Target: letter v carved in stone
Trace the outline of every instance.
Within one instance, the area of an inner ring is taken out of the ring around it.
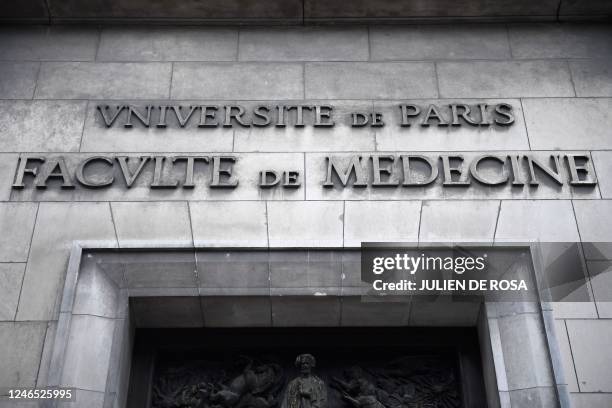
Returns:
[[[185,126],[190,118],[197,107],[196,105],[189,106],[189,111],[185,117],[184,118],[181,112],[181,106],[173,105],[172,108],[174,111],[179,122],[180,127],[185,127]]]
[[[137,157],[140,161],[135,171],[132,173],[128,165],[128,156],[119,156],[116,158],[119,164],[124,178],[126,183],[127,188],[131,188],[134,182],[142,171],[146,163],[149,161],[150,157],[146,156]]]
[[[126,108],[126,105],[121,105],[116,107],[116,110],[114,114],[113,114],[109,117],[107,114],[109,107],[108,105],[98,105],[97,108],[99,111],[103,119],[106,126],[107,127],[111,127],[118,117],[121,112]]]

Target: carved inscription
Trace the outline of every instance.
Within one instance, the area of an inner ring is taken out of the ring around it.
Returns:
[[[196,127],[201,129],[222,127],[226,128],[239,127],[275,127],[279,128],[290,127],[301,128],[307,126],[322,128],[334,127],[339,121],[347,123],[352,127],[384,127],[386,119],[380,111],[352,111],[345,117],[337,113],[333,105],[321,104],[306,104],[286,105],[278,104],[256,105],[250,108],[240,105],[134,105],[130,104],[110,105],[97,105],[98,117],[106,128],[115,127],[132,128],[136,126],[158,129]],[[512,105],[505,103],[492,104],[483,103],[467,104],[463,103],[418,105],[410,103],[397,104],[394,114],[399,118],[400,128],[437,126],[441,127],[454,126],[486,127],[494,125],[503,127],[512,125],[515,120]]]
[[[597,179],[588,153],[551,154],[547,157],[530,153],[520,154],[485,154],[467,159],[461,154],[424,155],[408,153],[400,154],[385,153],[349,155],[325,155],[323,170],[318,174],[312,173],[321,170],[307,168],[310,177],[319,178],[322,188],[397,188],[426,187],[437,183],[445,187],[468,187],[474,184],[489,186],[511,185],[519,188],[525,186],[536,188],[543,182],[557,186],[592,187],[596,185]],[[81,157],[77,160],[62,156],[23,156],[19,159],[14,176],[13,189],[102,189],[114,186],[130,189],[137,183],[153,189],[190,189],[206,187],[216,189],[239,189],[241,175],[237,169],[240,164],[240,156],[232,154],[195,154],[174,156],[158,155],[149,156],[99,155]],[[265,162],[255,175],[248,175],[250,179],[258,179],[258,187],[262,189],[295,189],[301,187],[304,175],[297,169],[275,169],[275,163]]]
[[[17,164],[12,185],[13,189],[104,189],[115,187],[130,189],[135,185],[152,189],[239,189],[241,176],[248,170],[249,187],[255,184],[260,190],[301,189],[308,171],[308,180],[320,180],[319,185],[324,189],[360,188],[425,187],[436,184],[443,187],[504,186],[537,188],[543,181],[552,186],[592,187],[598,184],[589,153],[554,153],[547,157],[539,153],[494,153],[465,157],[461,154],[420,154],[409,152],[365,153],[325,155],[321,167],[311,166],[301,169],[285,168],[274,161],[247,166],[240,168],[240,154],[225,154],[133,155],[105,154],[72,156],[50,155],[22,155]],[[329,128],[339,123],[355,128],[385,126],[384,112],[334,110],[334,106],[326,104],[258,104],[246,106],[236,104],[218,105],[196,104],[189,105],[167,104],[136,105],[125,103],[112,106],[104,104],[96,106],[96,123],[107,128],[116,127],[128,129],[138,127],[162,129],[191,127],[202,128],[262,127]],[[515,122],[513,107],[506,103],[473,103],[427,104],[400,103],[395,106],[393,122],[401,129],[416,127],[509,127]]]

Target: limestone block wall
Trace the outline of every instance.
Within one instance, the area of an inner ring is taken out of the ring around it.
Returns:
[[[604,25],[513,24],[505,25],[211,28],[197,27],[0,27],[0,311],[0,388],[45,385],[51,347],[57,323],[60,296],[71,246],[75,240],[122,248],[154,247],[158,243],[180,247],[337,248],[358,246],[361,241],[526,241],[612,242],[612,28]],[[319,180],[306,177],[305,186],[291,193],[261,195],[248,179],[243,189],[213,194],[201,189],[189,195],[164,194],[145,189],[98,192],[20,192],[11,188],[19,156],[29,154],[62,155],[69,161],[94,153],[145,153],[224,152],[238,154],[246,169],[257,169],[257,163],[275,161],[311,174],[325,152],[406,152],[447,152],[511,151],[536,153],[582,151],[591,155],[599,185],[585,194],[570,190],[554,191],[544,186],[536,193],[449,192],[435,189],[408,194],[381,191],[367,196],[352,189],[324,191]],[[376,107],[384,112],[399,101],[506,101],[515,107],[516,123],[504,133],[411,129],[412,133],[398,132],[392,122],[384,128],[352,129],[342,123],[327,133],[305,129],[216,129],[204,135],[195,130],[170,128],[161,133],[150,129],[102,129],[95,117],[97,103],[129,100],[139,102],[172,100],[251,104],[261,101],[318,101],[340,106]],[[575,407],[612,407],[612,314],[604,300],[609,283],[604,279],[589,287],[595,301],[556,311],[556,323],[571,398]],[[610,268],[612,257],[609,247],[603,246],[597,255],[587,256],[588,272],[593,275]],[[0,406],[11,406],[5,397]]]

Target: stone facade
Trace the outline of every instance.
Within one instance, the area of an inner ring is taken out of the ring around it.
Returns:
[[[377,26],[241,28],[165,27],[0,27],[0,327],[0,388],[46,386],[70,252],[75,242],[86,242],[88,247],[115,248],[357,248],[362,241],[454,242],[595,242],[597,250],[585,250],[587,269],[594,283],[587,288],[593,301],[555,308],[554,326],[573,407],[612,407],[612,353],[608,349],[612,326],[606,294],[605,272],[612,260],[612,201],[612,27],[594,24],[510,24],[477,26]],[[167,101],[213,103],[233,102],[247,105],[262,101],[304,101],[387,110],[399,101],[446,104],[455,101],[505,101],[515,107],[516,123],[505,132],[413,128],[411,133],[395,131],[396,127],[352,129],[341,124],[326,132],[309,129],[215,129],[205,134],[189,129],[102,129],[95,117],[97,104],[121,101],[152,102]],[[584,151],[591,156],[599,184],[586,193],[543,186],[536,192],[444,191],[438,188],[406,194],[383,190],[369,195],[350,190],[324,190],[315,175],[324,153],[462,152],[465,156],[484,151],[547,153]],[[262,195],[251,179],[232,192],[194,191],[190,196],[139,189],[88,193],[81,190],[37,192],[15,190],[11,187],[20,155],[62,155],[68,161],[93,153],[128,153],[234,152],[247,169],[260,170],[260,162],[274,162],[303,171],[306,176],[303,187],[293,192]],[[518,391],[501,406],[527,407],[531,397],[521,383],[509,381],[507,391]],[[536,323],[521,315],[501,318],[498,330],[503,333]],[[84,331],[110,332],[104,320],[88,319],[85,314],[72,322]],[[98,378],[75,378],[85,391],[100,390]],[[75,406],[102,406],[81,401]],[[13,406],[5,397],[0,406]],[[530,367],[513,367],[516,372]]]

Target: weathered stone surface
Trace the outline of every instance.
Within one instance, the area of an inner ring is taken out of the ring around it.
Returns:
[[[206,297],[202,298],[202,307],[204,318],[204,323],[206,327],[267,327],[271,326],[271,307],[270,298],[266,297],[228,297],[220,296],[218,297]]]
[[[368,63],[355,63],[337,62],[335,63],[307,63],[305,67],[305,97],[316,99],[399,99],[408,97],[417,98],[437,98],[434,67],[432,63],[416,62]]]
[[[505,27],[501,25],[424,25],[422,26],[376,26],[370,28],[370,35],[372,60],[470,59],[505,59],[510,58],[510,51]]]
[[[509,316],[498,319],[508,384],[510,391],[536,387],[547,387],[553,385],[551,367],[547,358],[548,350],[545,340],[543,327],[539,314],[522,314],[513,316]]]
[[[168,254],[161,252],[151,252],[143,253],[137,250],[133,252],[122,252],[118,260],[123,266],[127,288],[130,290],[130,296],[141,296],[145,297],[159,296],[160,292],[164,296],[171,296],[171,292],[175,289],[177,293],[188,293],[193,294],[197,293],[197,280],[195,255],[193,251],[179,251]]]
[[[521,102],[515,99],[495,100],[488,99],[470,100],[412,100],[406,101],[382,102],[374,101],[374,112],[382,112],[385,126],[381,128],[375,128],[377,151],[395,151],[399,150],[416,151],[438,151],[442,150],[465,151],[473,150],[479,151],[507,149],[512,150],[529,150],[529,144],[523,118]],[[420,122],[426,112],[421,112],[421,118],[410,118],[411,127],[401,127],[402,117],[400,105],[407,103],[417,105],[422,110],[426,110],[429,105],[433,104],[439,107],[446,120],[452,122],[452,116],[450,104],[469,104],[471,109],[477,111],[471,113],[471,118],[480,117],[478,104],[483,103],[488,105],[491,113],[495,104],[504,103],[511,105],[515,122],[510,126],[502,126],[494,124],[489,126],[473,126],[462,121],[460,126],[438,126],[436,121],[432,119],[433,126],[421,126]]]
[[[338,326],[340,323],[340,298],[335,296],[320,296],[300,297],[278,296],[271,296],[272,318],[272,327],[319,327]],[[309,313],[303,313],[306,309]]]
[[[17,307],[23,277],[25,268],[25,264],[21,263],[0,263],[0,321],[9,321],[14,319]]]
[[[331,157],[338,162],[342,172],[347,169],[351,158],[356,153],[306,153],[306,200],[410,200],[433,199],[500,199],[599,198],[599,193],[596,187],[577,186],[573,188],[566,182],[561,187],[536,170],[536,178],[540,185],[536,188],[530,187],[526,184],[522,186],[512,186],[510,182],[498,186],[483,185],[472,179],[469,187],[443,186],[443,169],[439,157],[440,152],[423,154],[437,161],[439,178],[427,186],[396,186],[374,187],[370,185],[366,187],[357,187],[353,185],[355,177],[354,173],[344,189],[340,187],[340,181],[333,175],[334,187],[323,187],[327,173],[326,157]],[[500,159],[508,161],[507,156],[529,154],[551,167],[551,156],[560,152],[539,152],[505,152],[496,154]],[[481,163],[478,168],[481,174],[492,180],[500,178],[500,163]],[[362,159],[361,163],[366,172],[367,183],[373,183],[371,155],[376,154],[391,154],[383,152],[358,152]],[[414,152],[393,151],[397,159],[392,167],[392,180],[399,180],[402,176],[402,162],[399,156],[414,154]],[[463,156],[463,171],[467,172],[469,163],[482,153],[462,152],[458,154]],[[420,169],[414,164],[416,175],[411,176],[411,180],[427,176],[429,169]],[[567,166],[561,162],[561,173],[566,181],[568,180]],[[519,172],[523,180],[529,180],[528,171],[526,167]],[[390,161],[381,161],[382,166],[389,166]],[[458,153],[447,153],[452,156]]]
[[[158,246],[163,242],[163,246],[178,247],[191,247],[193,243],[188,206],[186,202],[159,202],[137,203],[121,203],[117,202],[111,204],[114,222],[120,247],[137,247]]]
[[[132,365],[133,345],[133,336],[131,319],[123,319],[116,327],[114,335],[113,345],[111,353],[111,363],[109,371],[114,374],[109,377],[109,383],[107,388],[107,392],[115,393],[114,403],[120,403],[127,400],[129,390],[131,369]]]
[[[192,203],[199,209],[190,208],[196,245],[200,242],[202,246],[267,246],[266,205],[263,201],[270,199],[304,199],[307,187],[289,192],[281,190],[264,191],[256,187],[257,172],[273,165],[282,168],[299,168],[303,171],[304,154],[298,153],[304,151],[318,153],[333,151],[345,152],[386,150],[395,152],[409,151],[465,150],[474,152],[484,150],[529,150],[523,123],[520,102],[511,100],[517,114],[515,124],[506,131],[495,132],[463,127],[457,130],[438,128],[431,128],[422,134],[417,126],[405,130],[396,128],[397,122],[393,122],[393,115],[388,119],[387,126],[376,133],[377,143],[374,142],[374,133],[368,129],[352,129],[345,125],[329,129],[281,129],[269,128],[258,134],[255,130],[237,127],[232,130],[222,129],[223,135],[218,137],[210,133],[191,133],[186,129],[176,131],[169,129],[158,133],[136,128],[131,130],[94,128],[95,122],[87,122],[82,147],[84,151],[114,151],[121,152],[179,151],[208,152],[223,151],[259,151],[298,152],[286,154],[273,155],[262,153],[256,156],[240,155],[239,166],[246,165],[240,168],[240,186],[234,191],[209,191],[205,184],[192,193],[184,190],[170,191],[149,190],[138,184],[131,190],[120,188],[110,191],[60,192],[58,188],[49,189],[46,193],[29,191],[25,194],[14,191],[14,197],[45,199],[69,200],[75,198],[82,200],[114,199],[119,200],[172,200],[215,199],[219,201]],[[540,186],[537,192],[513,192],[509,189],[504,191],[493,189],[489,191],[472,186],[477,191],[466,193],[432,187],[404,195],[396,190],[380,188],[376,193],[358,191],[349,186],[346,190],[346,196],[336,195],[337,191],[327,192],[320,186],[325,174],[316,166],[315,171],[306,175],[306,181],[312,180],[316,184],[308,185],[308,195],[327,194],[319,197],[350,200],[362,198],[379,200],[396,199],[390,202],[364,202],[352,201],[330,204],[334,209],[333,216],[319,217],[319,211],[313,211],[314,216],[306,217],[311,213],[307,211],[282,211],[282,223],[277,223],[276,233],[277,243],[298,238],[313,241],[323,238],[317,245],[333,245],[342,240],[337,237],[344,235],[344,246],[348,245],[351,238],[357,243],[364,239],[371,240],[385,240],[392,236],[412,241],[413,221],[418,226],[418,201],[398,201],[406,198],[419,199],[424,197],[485,199],[490,197],[497,198],[523,198],[527,197],[545,199],[572,198],[573,194],[566,190],[559,190],[547,185]],[[106,215],[97,217],[95,221],[87,221],[97,210],[97,204],[88,203],[86,207],[73,212],[70,219],[61,215],[47,216],[45,226],[37,226],[36,235],[49,236],[44,238],[34,238],[39,242],[32,252],[33,257],[28,268],[20,310],[20,318],[44,319],[52,315],[53,296],[61,292],[61,276],[65,268],[65,261],[60,262],[55,259],[65,259],[67,253],[58,241],[72,241],[63,234],[76,235],[69,231],[81,228],[78,224],[86,224],[85,228],[93,230],[112,231],[112,224]],[[270,300],[255,296],[252,301],[242,303],[212,296],[199,305],[191,301],[187,304],[178,302],[175,306],[161,305],[155,312],[155,301],[140,309],[145,311],[144,319],[139,322],[145,325],[208,325],[215,327],[238,325],[268,326],[272,324]],[[157,294],[164,295],[172,294],[175,289],[192,289],[197,295],[199,286],[200,292],[211,289],[222,295],[222,286],[227,283],[246,290],[251,288],[267,290],[266,283],[270,277],[261,262],[256,269],[247,269],[244,265],[239,268],[235,266],[235,273],[231,274],[233,266],[211,270],[208,264],[204,274],[200,269],[196,277],[187,265],[175,270],[166,265],[156,269],[151,265],[141,265],[140,269],[129,273],[130,285],[141,294],[150,294],[148,285],[154,283],[167,287],[156,288]],[[583,113],[566,110],[549,119],[543,120],[539,131],[530,132],[532,147],[541,151],[542,143],[550,149],[557,148],[568,149],[564,146],[589,150],[594,148],[611,149],[607,135],[609,106],[595,100],[594,105],[603,104],[592,113]],[[448,222],[463,221],[468,225],[457,227],[451,224],[448,230],[431,227],[427,220],[436,219],[423,214],[422,235],[427,235],[430,230],[437,234],[432,240],[447,239],[459,230],[458,237],[479,236],[481,232],[488,237],[495,222],[492,218],[492,201],[458,202],[432,202],[434,208],[452,206],[455,216]],[[520,224],[516,227],[502,227],[510,238],[517,231],[525,237],[534,237],[542,231],[550,236],[565,235],[575,239],[576,235],[568,226],[575,225],[567,219],[565,205],[560,218],[555,209],[551,211],[549,207],[557,207],[547,201],[537,205],[547,209],[537,210],[522,202],[516,205],[530,207],[522,213],[516,212],[505,217],[505,224]],[[341,325],[377,324],[394,325],[408,324],[409,305],[395,305],[390,308],[377,305],[371,309],[366,305],[342,300],[339,321]],[[324,288],[333,289],[336,269],[330,268],[330,275],[309,275],[309,271],[297,273],[297,267],[293,276],[291,269],[286,273],[278,269],[272,276],[275,289],[289,293]],[[12,148],[6,151],[68,150],[75,151],[74,147],[79,145],[73,140],[54,142],[61,138],[60,133],[40,141],[27,141],[36,135],[38,140],[49,125],[48,121],[32,131],[15,130],[5,143]],[[471,305],[462,310],[460,306],[449,311],[449,306],[429,312],[420,306],[413,315],[413,324],[447,324],[474,325],[475,306]],[[584,204],[587,221],[580,221],[582,201],[577,199],[575,203],[579,231],[583,233],[583,227],[594,231],[605,230],[608,223],[605,215],[610,212],[607,204],[598,205]],[[605,94],[607,85],[604,71],[604,80],[593,80],[592,76],[598,77],[601,66],[588,66],[584,75],[592,79],[585,79],[584,91],[580,91],[582,81],[576,73],[576,66],[582,67],[586,62],[571,62],[579,97],[597,91]],[[13,154],[4,154],[0,164],[7,171],[0,170],[0,200],[8,200],[16,162]],[[593,154],[600,182],[599,189],[605,198],[612,198],[612,185],[606,185],[610,171],[607,166],[609,151],[600,151]],[[147,226],[138,236],[151,232],[154,237],[162,235],[155,227],[154,217],[147,217],[148,212],[135,214],[130,209],[122,222],[136,229],[141,225]],[[277,311],[276,323],[286,325],[302,325],[304,307],[310,309],[309,304],[305,303],[287,311]],[[423,52],[432,52],[428,58],[463,58],[458,54],[444,57],[444,53],[452,53],[451,47],[436,41],[438,48],[430,50],[396,49],[398,53]],[[315,318],[305,317],[312,324],[331,324],[337,316],[335,306],[327,311],[314,306]],[[562,122],[557,130],[550,130],[551,126],[557,126],[555,122],[571,115],[575,117],[581,128],[575,127],[573,137],[567,131],[567,138],[561,143],[554,142],[569,126]],[[172,222],[176,212],[162,211],[163,216],[170,214],[169,222],[165,222],[164,229],[181,225],[179,236],[185,237],[185,202],[176,203],[180,210],[180,223]],[[169,50],[157,48],[151,55],[145,45],[141,53],[133,58],[179,58],[178,54],[173,56]],[[4,287],[0,283],[0,298],[5,298],[9,306],[6,316],[11,319],[16,310],[16,291],[10,289],[8,297],[3,294]],[[19,262],[25,261],[23,253],[27,253],[27,248],[19,243],[19,235],[11,236],[9,246],[3,245],[0,238],[0,255],[13,244],[20,249]],[[277,58],[305,58],[309,56],[292,55],[293,50],[280,46],[273,51],[280,50]],[[528,401],[537,401],[529,396],[524,399],[513,392],[512,401],[520,405],[529,405]],[[548,104],[548,111],[554,113],[558,102],[556,98],[543,99],[543,105]],[[464,48],[460,46],[457,50],[466,54],[481,52],[473,47],[470,41]],[[17,230],[12,224],[17,223],[20,217],[10,217],[9,230],[20,232],[24,225],[20,222]],[[469,222],[481,206],[485,210],[478,216],[488,222]],[[362,104],[356,103],[350,106],[362,106],[366,109],[373,105],[369,96]],[[89,114],[88,121],[94,119],[95,102],[89,102]],[[61,118],[78,117],[77,110],[66,111]],[[207,47],[203,44],[200,49],[192,49],[193,55],[188,58],[201,58],[197,54]],[[594,132],[582,129],[587,121],[594,123]],[[190,318],[204,314],[203,323],[197,320],[187,320],[187,310]],[[342,227],[342,204],[346,207],[345,223]],[[608,286],[602,284],[594,288],[597,300],[599,290]],[[601,317],[607,316],[600,302],[598,308]],[[52,288],[48,290],[49,280],[55,277],[59,283],[51,283]],[[417,30],[436,32],[437,28],[418,28]],[[162,45],[169,38],[164,34],[159,36]],[[409,91],[403,93],[402,97],[411,99],[412,95]],[[140,93],[130,92],[130,98],[140,97]],[[403,78],[395,84],[401,85],[410,79]],[[132,49],[136,55],[139,51],[136,43]],[[585,197],[598,198],[590,195],[577,195],[576,198]],[[488,44],[489,38],[482,38],[484,46]],[[285,85],[280,80],[279,94]],[[233,199],[250,201],[231,202],[225,201]],[[593,404],[600,403],[603,399],[593,399]],[[444,37],[451,45],[455,39]],[[58,125],[62,135],[66,133],[65,129]],[[531,103],[532,99],[525,99],[526,106]],[[5,282],[16,288],[10,279]],[[189,51],[183,50],[180,55],[187,55]],[[186,38],[184,43],[189,43],[193,38]],[[236,136],[232,146],[232,136],[234,132]],[[495,45],[493,52],[501,51]],[[388,49],[389,58],[395,58]],[[90,239],[95,236],[82,233]],[[369,223],[373,224],[367,228],[362,225]],[[449,104],[451,100],[438,101]],[[37,204],[27,203],[28,208]],[[45,147],[45,143],[50,143],[52,147]],[[327,316],[330,310],[334,318]],[[0,205],[0,214],[3,207],[6,203]],[[41,250],[45,252],[44,257],[40,255]],[[523,224],[534,225],[524,228]],[[78,102],[78,109],[84,102]],[[272,82],[272,86],[277,86],[277,82]],[[28,118],[27,123],[35,123]],[[318,158],[314,164],[320,165]],[[302,245],[294,240],[294,245]],[[26,366],[28,362],[18,362]],[[153,259],[152,264],[160,263]],[[329,102],[335,104],[345,101]],[[312,204],[304,202],[305,207]],[[109,232],[110,241],[114,239]],[[347,270],[343,264],[343,273]],[[327,290],[328,296],[333,290]],[[0,308],[0,320],[3,313]],[[210,53],[212,59],[215,52]],[[375,109],[379,102],[375,101]],[[439,214],[432,210],[431,214]],[[357,87],[358,83],[350,85]],[[313,279],[305,281],[306,277]],[[200,281],[194,283],[197,277]],[[382,31],[387,29],[375,28]],[[579,100],[576,104],[584,103]],[[11,163],[5,164],[6,159]],[[72,157],[77,155],[67,154]]]
[[[102,269],[93,265],[85,268],[82,267],[79,273],[72,310],[72,314],[98,316],[112,319],[117,318],[125,318],[122,313],[127,307],[127,295],[121,298],[120,289],[116,282]],[[125,301],[126,305],[120,304],[122,300]]]
[[[46,25],[44,26],[7,26],[0,29],[0,48],[2,52],[1,60],[58,60],[81,61],[94,61],[99,32],[97,28],[90,27],[52,26]]]
[[[579,392],[574,364],[567,331],[564,320],[555,320],[555,332],[561,354],[561,359],[563,366],[563,370],[569,393],[570,392]]]
[[[527,389],[515,390],[509,392],[511,402],[513,407],[524,407],[535,406],[543,408],[554,408],[559,406],[557,395],[557,393],[554,387],[550,386],[551,387],[539,387]]]
[[[593,319],[598,318],[598,312],[596,308],[596,303],[593,301],[562,301],[553,303],[552,306],[555,319]]]
[[[599,260],[597,261],[587,261],[587,266],[590,279],[590,284],[593,291],[593,295],[597,308],[597,313],[599,318],[612,318],[612,261],[607,261]],[[587,247],[585,244],[585,252],[587,251]]]
[[[288,63],[175,63],[172,78],[172,99],[179,99],[299,99],[303,97],[303,68],[300,64]]]
[[[437,70],[439,85],[440,97],[449,98],[501,98],[524,97],[551,97],[574,96],[574,92],[568,67],[565,62],[542,60],[544,61],[480,61],[458,62],[443,62],[437,63]]]
[[[32,99],[35,87],[39,64],[34,62],[2,62],[0,65],[0,98],[5,99]]]
[[[70,249],[73,242],[80,240],[107,247],[116,246],[116,239],[108,203],[45,203],[40,205],[24,279],[17,316],[17,320],[50,320],[54,315],[54,308],[57,298],[61,296],[63,277],[66,271]]]
[[[267,203],[268,216],[269,246],[274,247],[341,247],[343,243],[343,203],[335,201],[326,202],[320,201],[276,201]]]
[[[418,242],[419,220],[421,205],[420,201],[346,201],[345,206],[344,247],[360,247],[362,242]]]
[[[603,55],[609,55],[612,50],[612,30],[608,25],[596,24],[519,24],[508,27],[513,58],[597,58]]]
[[[107,371],[109,366],[113,335],[116,320],[102,317],[83,315],[72,315],[70,326],[70,334],[68,338],[61,382],[62,386],[71,387],[101,392],[105,392],[107,379]]]
[[[140,99],[160,99],[169,97],[171,74],[171,63],[110,63],[66,62],[46,62],[42,63],[35,95],[35,99],[130,99],[136,97]]]
[[[498,212],[500,204],[498,201],[483,200],[481,201],[427,201],[423,202],[419,232],[419,242],[493,242]]]
[[[31,239],[38,206],[34,203],[0,203],[0,231],[4,232],[0,237],[0,262],[27,262]]]
[[[577,222],[586,257],[589,259],[612,259],[612,229],[608,227],[612,224],[612,200],[586,200],[583,204],[580,199],[573,202]]]
[[[598,183],[602,198],[607,199],[612,198],[612,152],[608,151],[595,151],[591,153],[598,177]]]
[[[15,406],[15,400],[10,398],[9,396],[0,396],[0,408],[14,408]],[[19,403],[19,408],[39,408],[40,406],[38,402],[36,401],[23,401]]]
[[[538,240],[542,242],[578,242],[580,238],[577,229],[571,202],[566,200],[552,201],[520,201],[502,201],[500,210],[495,238],[496,242],[526,242]]]
[[[351,127],[351,112],[372,112],[372,102],[338,101],[296,101],[296,104],[305,105],[333,105],[332,121],[336,124],[332,127],[312,127],[314,113],[310,110],[304,110],[304,122],[309,124],[303,127],[294,127],[296,120],[295,108],[288,115],[286,127],[234,127],[234,151],[241,152],[259,151],[264,152],[342,151],[375,150],[374,130],[369,127]],[[261,103],[241,103],[248,111]],[[266,105],[273,108],[274,104],[266,104]],[[285,102],[282,104],[291,104],[294,102]]]
[[[612,355],[606,352],[609,343],[609,339],[612,338],[612,322],[608,320],[567,320],[566,322],[579,385],[582,392],[612,392]]]
[[[443,326],[458,327],[471,327],[476,325],[477,320],[480,308],[479,302],[457,302],[437,301],[433,302],[423,301],[415,301],[411,304],[409,325],[419,327]]]
[[[612,406],[612,394],[608,393],[607,394],[601,393],[573,393],[569,396],[571,397],[572,406],[576,408],[606,408]]]
[[[236,60],[238,44],[238,29],[194,27],[113,27],[102,29],[100,43],[97,55],[98,61],[227,61]]]
[[[152,201],[243,200],[300,200],[304,198],[304,187],[294,188],[283,188],[279,186],[272,188],[259,188],[261,171],[270,169],[272,162],[275,169],[298,171],[303,185],[304,169],[304,158],[302,153],[261,153],[233,154],[236,160],[232,168],[232,174],[238,178],[239,184],[234,188],[210,188],[213,164],[198,162],[195,167],[194,176],[194,188],[182,188],[185,178],[185,161],[176,164],[172,171],[168,170],[168,162],[164,161],[163,183],[180,182],[178,188],[150,188],[154,175],[154,159],[147,153],[127,153],[129,170],[134,172],[142,156],[147,159],[142,171],[129,190],[116,159],[112,170],[114,178],[114,185],[108,188],[86,189],[77,183],[75,189],[62,189],[56,181],[51,181],[47,189],[34,189],[30,180],[26,180],[27,187],[21,190],[12,190],[12,200],[17,201]],[[65,154],[64,158],[70,171],[74,171],[80,162],[95,154]],[[108,177],[110,167],[105,163],[99,163],[99,177]],[[13,164],[11,169],[6,171],[10,174],[6,187],[8,193],[16,168]],[[211,157],[219,154],[202,152],[199,156]],[[170,154],[170,157],[185,156],[184,154]],[[49,160],[56,159],[57,155],[48,155]],[[227,163],[223,163],[223,168],[227,167]]]
[[[245,28],[240,30],[240,39],[239,60],[244,61],[363,61],[368,60],[368,32],[366,27],[359,27],[353,28],[328,26],[330,27],[306,27],[272,28],[268,27],[256,28]]]
[[[361,290],[364,287],[372,287],[368,284],[364,284],[361,280],[361,255],[360,250],[356,249],[352,250],[345,250],[342,253],[342,282],[343,296],[350,296],[349,292],[355,289]],[[363,294],[360,290],[359,295]]]
[[[0,349],[0,361],[2,361],[2,370],[0,370],[0,387],[5,388],[32,387],[35,385],[45,334],[46,326],[46,322],[0,322],[0,342],[3,346]]]
[[[290,293],[296,295],[339,295],[341,286],[342,262],[342,254],[335,252],[310,250],[312,251],[278,251],[270,254],[270,285],[272,294],[285,294]]]
[[[102,392],[77,389],[75,391],[75,401],[67,401],[58,403],[58,408],[75,408],[79,407],[98,408],[104,408],[104,400],[105,394]]]
[[[202,327],[204,323],[200,303],[200,299],[196,296],[175,297],[171,296],[167,296],[162,298],[157,297],[137,297],[131,299],[131,305],[133,309],[134,318],[136,327],[149,328],[162,328],[166,327],[171,328]]]
[[[364,326],[407,326],[411,307],[410,303],[398,302],[365,302],[359,297],[341,297],[341,325],[349,327]]]
[[[201,250],[196,252],[198,280],[201,295],[220,296],[226,295],[237,296],[269,296],[270,276],[269,253],[265,251],[234,251],[230,252],[220,251]]]
[[[612,200],[575,200],[574,205],[578,227],[583,242],[612,242],[612,230],[608,228],[602,228],[603,226],[608,225],[612,222]]]
[[[78,151],[81,137],[86,106],[86,102],[80,101],[0,101],[0,151],[15,152],[27,151],[32,152],[59,151],[65,152]]]
[[[577,149],[612,149],[612,140],[609,136],[609,130],[612,125],[612,98],[556,98],[554,99],[524,99],[523,104],[526,124],[532,149],[556,149],[560,150]]]
[[[540,303],[528,301],[521,302],[520,300],[515,302],[487,302],[487,316],[490,318],[494,318],[511,316],[528,313],[537,314],[541,309]],[[514,257],[517,253],[516,251],[514,254],[508,253],[508,261],[513,264],[515,264]],[[501,256],[502,252],[498,252]]]
[[[0,153],[0,200],[5,201],[9,200],[17,163],[18,159],[18,154],[4,154]]]
[[[110,281],[120,289],[125,289],[127,285],[125,277],[125,271],[124,264],[130,260],[134,259],[130,251],[126,251],[116,252],[112,254],[105,252],[97,253],[94,251],[85,250],[83,256],[82,262],[80,266],[80,273],[85,273],[88,269],[92,268],[96,270],[96,273],[101,270],[110,280]],[[70,310],[69,308],[65,308],[64,311]]]
[[[588,281],[588,272],[584,264],[582,248],[586,249],[586,243],[581,244],[570,238],[563,239],[560,235],[556,240],[542,239],[536,245],[537,249],[534,253],[534,262],[542,267],[547,276],[548,282],[554,282],[552,310],[555,318],[560,319],[593,318],[597,318],[597,312],[593,298],[592,290]],[[567,222],[559,220],[560,224]],[[562,280],[557,278],[563,276]]]
[[[44,387],[48,385],[49,379],[49,375],[50,363],[52,358],[53,348],[55,341],[57,329],[57,321],[48,321],[40,362],[40,366],[38,372],[36,384],[37,387]],[[2,406],[0,403],[0,407]]]
[[[612,59],[592,59],[590,60],[583,60],[573,61],[569,62],[577,97],[608,97],[612,96]]]
[[[242,247],[266,247],[268,243],[267,230],[266,207],[265,202],[252,202],[248,201],[232,202],[225,202],[216,201],[212,202],[189,202],[194,243],[195,247],[225,247],[229,246]]]
[[[196,112],[192,115],[191,120],[186,127],[181,128],[176,117],[172,111],[168,111],[166,117],[168,126],[164,128],[158,128],[153,124],[149,127],[143,126],[138,120],[134,119],[132,128],[127,128],[117,124],[110,128],[106,127],[103,119],[98,109],[98,105],[104,106],[109,104],[111,113],[115,110],[118,102],[89,102],[82,139],[81,152],[165,152],[169,151],[180,152],[232,152],[234,129],[225,128],[221,126],[214,128],[197,128],[198,119]],[[134,105],[138,107],[144,111],[146,105],[150,104],[155,106],[168,105],[168,101],[132,101]],[[219,105],[227,104],[229,102],[206,102],[183,101],[176,103],[185,106],[189,106],[194,104]],[[187,116],[187,109],[182,109],[183,115]],[[159,115],[159,108],[155,108],[156,114]]]

